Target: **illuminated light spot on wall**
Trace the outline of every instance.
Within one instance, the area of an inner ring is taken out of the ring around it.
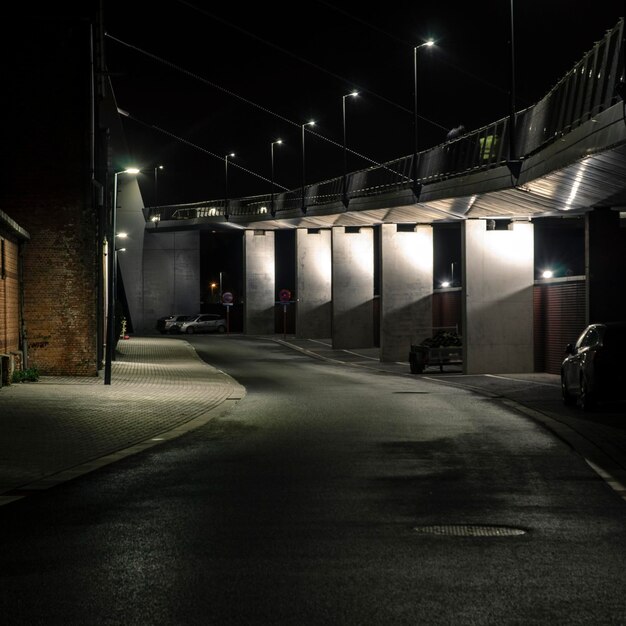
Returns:
[[[572,204],[575,200],[580,186],[583,179],[584,175],[587,165],[585,162],[582,162],[579,167],[578,171],[576,175],[569,195],[565,203],[564,210],[569,210]]]

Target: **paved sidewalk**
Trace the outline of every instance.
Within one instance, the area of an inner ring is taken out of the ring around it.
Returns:
[[[0,506],[36,490],[45,489],[186,432],[208,421],[223,403],[240,399],[245,395],[245,389],[229,376],[202,361],[187,341],[156,337],[134,337],[129,340],[119,342],[116,360],[112,364],[112,385],[104,385],[102,376],[86,378],[60,377],[42,377],[38,382],[16,384],[0,389]]]

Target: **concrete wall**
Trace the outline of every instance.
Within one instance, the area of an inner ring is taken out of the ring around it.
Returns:
[[[381,310],[380,333],[380,361],[407,361],[411,343],[418,343],[432,335],[433,253],[433,234],[431,226],[418,226],[412,231],[398,231],[397,225],[384,223],[381,227]]]
[[[130,316],[133,332],[138,333],[154,329],[154,320],[150,318],[144,321],[142,265],[144,238],[151,235],[145,232],[145,221],[142,210],[144,206],[136,175],[118,174],[117,232],[128,234],[127,239],[117,239],[117,248],[124,247],[124,251],[118,253],[118,267],[122,278]]]
[[[275,244],[273,231],[255,230],[246,230],[244,234],[244,334],[275,334],[275,308],[276,304],[275,283]]]
[[[301,338],[330,338],[332,334],[332,264],[331,231],[327,229],[317,230],[297,229],[296,236],[296,337]]]
[[[143,300],[142,325],[135,329],[135,333],[151,332],[155,329],[156,321],[159,317],[172,314],[192,314],[200,311],[200,276],[199,231],[164,232],[164,233],[146,231],[143,250]]]
[[[470,374],[495,372],[500,373],[533,372],[533,311],[534,249],[533,225],[528,222],[513,222],[507,230],[486,230],[486,220],[466,220],[463,225],[463,328],[464,372]]]
[[[373,242],[373,229],[369,227],[362,228],[357,232],[346,231],[344,227],[332,227],[332,295],[333,307],[332,330],[333,347],[338,349],[347,348],[374,347],[373,305],[374,279]]]

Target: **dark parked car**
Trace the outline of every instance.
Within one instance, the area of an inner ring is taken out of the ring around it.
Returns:
[[[185,320],[173,324],[172,328],[172,332],[177,332],[189,334],[207,332],[216,332],[223,333],[227,331],[226,320],[219,315],[215,314],[201,314],[192,316]]]
[[[156,329],[162,334],[166,334],[171,331],[173,326],[178,323],[191,319],[192,316],[188,315],[168,315],[170,316],[165,316],[158,319],[156,325]]]
[[[626,322],[592,323],[582,333],[573,347],[570,343],[566,348],[566,356],[561,365],[561,385],[564,404],[573,404],[577,402],[583,410],[591,410],[598,401],[609,400],[626,400]]]

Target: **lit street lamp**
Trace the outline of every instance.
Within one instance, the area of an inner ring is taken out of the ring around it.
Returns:
[[[154,172],[155,194],[155,206],[158,206],[158,170],[163,170],[165,166],[161,165],[159,165],[154,168]]]
[[[118,174],[137,174],[141,171],[136,168],[129,168],[114,173],[113,198],[109,223],[109,231],[107,237],[107,251],[108,257],[107,261],[108,275],[107,285],[108,301],[107,324],[107,332],[105,362],[104,384],[111,385],[111,366],[116,342],[115,331],[116,278],[117,270],[117,251],[115,242],[116,236],[125,237],[125,233],[117,234],[116,229],[117,198],[118,186]]]
[[[421,188],[417,181],[417,173],[418,137],[418,93],[417,89],[418,79],[418,50],[424,47],[432,47],[435,42],[431,39],[424,43],[414,47],[413,63],[414,67],[414,143],[413,168],[413,181],[414,193],[417,199],[418,199]]]
[[[228,196],[228,161],[229,157],[231,158],[235,157],[235,153],[230,153],[224,156],[225,164],[225,218],[228,219],[228,207],[229,203]]]
[[[271,199],[270,208],[271,216],[275,218],[274,195],[274,145],[277,144],[281,145],[283,140],[279,139],[271,143]]]
[[[301,205],[302,214],[306,214],[305,195],[305,186],[306,182],[305,169],[305,127],[315,125],[315,121],[310,121],[301,125],[301,132],[302,154],[302,182]]]
[[[353,91],[350,93],[342,96],[342,109],[343,131],[343,167],[342,190],[342,201],[346,209],[348,205],[347,182],[347,156],[346,133],[346,98],[359,96],[357,91]]]

